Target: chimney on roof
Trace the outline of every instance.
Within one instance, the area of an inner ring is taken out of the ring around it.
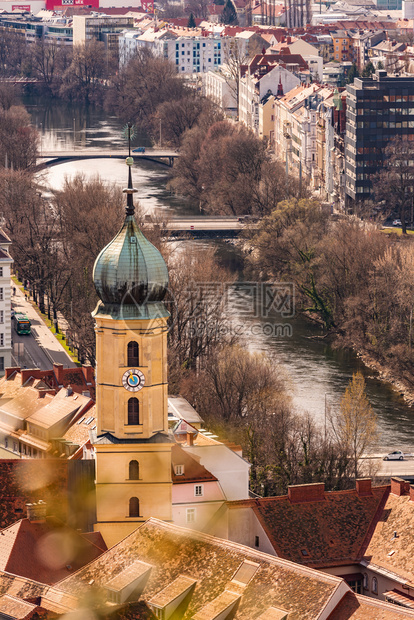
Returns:
[[[73,393],[73,390],[70,384],[69,384],[66,389],[66,397],[70,397]]]
[[[410,487],[409,483],[402,479],[397,477],[393,478],[391,478],[391,493],[397,496],[402,496],[406,494],[408,494]]]
[[[194,444],[194,433],[187,431],[187,445],[189,446],[193,446]]]
[[[94,374],[94,369],[91,365],[87,364],[83,364],[85,365],[82,365],[82,372],[85,380],[87,384],[91,384],[93,382]]]
[[[53,363],[53,370],[57,381],[59,385],[63,385],[63,364],[55,363]]]
[[[20,372],[20,367],[10,367],[5,369],[5,376],[6,380],[10,378],[16,371],[19,372]]]
[[[46,519],[46,512],[47,506],[45,502],[41,500],[36,503],[26,503],[27,513],[27,517],[30,522],[44,522]]]
[[[325,491],[324,483],[311,483],[313,484],[308,484],[289,486],[288,489],[288,498],[291,503],[301,503],[306,502],[321,501],[325,500],[324,490]]]
[[[373,495],[372,494],[371,483],[371,479],[369,478],[365,478],[363,479],[357,479],[356,482],[356,488],[358,495],[363,496]]]

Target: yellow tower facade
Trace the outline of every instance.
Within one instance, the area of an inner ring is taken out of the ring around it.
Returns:
[[[96,458],[96,489],[97,521],[95,529],[101,532],[107,545],[111,546],[123,538],[151,516],[167,521],[172,520],[171,437],[168,431],[167,338],[167,321],[169,314],[162,301],[168,285],[168,273],[161,254],[144,236],[136,223],[132,198],[131,166],[129,169],[126,217],[123,226],[117,235],[100,253],[94,265],[94,282],[100,300],[94,312],[96,339],[96,389],[97,425],[94,443]]]

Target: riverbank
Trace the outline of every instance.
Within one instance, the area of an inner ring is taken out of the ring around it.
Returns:
[[[410,407],[413,407],[414,403],[414,387],[400,379],[397,379],[394,372],[389,369],[382,364],[371,355],[360,351],[356,351],[358,358],[370,369],[375,371],[380,380],[389,384],[394,388]]]

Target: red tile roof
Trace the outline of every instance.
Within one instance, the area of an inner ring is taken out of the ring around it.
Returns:
[[[390,492],[380,519],[376,522],[374,531],[364,554],[364,560],[394,573],[414,584],[414,532],[413,528],[414,518],[414,501],[410,501],[410,497],[406,495],[398,496]]]
[[[313,499],[307,498],[303,501],[291,501],[288,496],[250,500],[243,502],[229,502],[229,509],[244,505],[250,505],[264,528],[278,556],[305,565],[319,568],[348,563],[362,558],[365,542],[371,527],[379,518],[390,487],[373,487],[372,494],[359,495],[356,490],[322,493],[322,498]],[[299,485],[304,487],[318,485]]]
[[[217,478],[212,474],[191,455],[182,448],[178,444],[174,444],[172,448],[172,478],[173,484],[180,484],[198,482],[217,481]],[[175,472],[175,466],[182,465],[184,466],[184,475],[177,475]]]
[[[26,517],[26,502],[36,502],[40,499],[44,500],[48,505],[53,507],[53,513],[63,521],[67,519],[68,509],[68,461],[63,460],[37,459],[11,460],[1,459],[0,464],[0,528],[7,527],[15,523],[17,518]]]
[[[31,521],[25,517],[10,527],[0,531],[0,570],[45,583],[52,584],[65,578],[73,571],[77,570],[101,555],[104,551],[73,530],[67,527],[60,521],[54,518],[48,517],[43,521]]]
[[[414,612],[392,604],[387,604],[381,601],[377,601],[373,599],[348,593],[344,597],[328,618],[328,620],[365,620],[369,619],[382,620],[404,620],[414,618]]]

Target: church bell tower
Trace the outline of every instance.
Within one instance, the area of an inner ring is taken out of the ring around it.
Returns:
[[[108,547],[118,542],[151,516],[168,521],[172,520],[171,441],[168,430],[167,396],[167,321],[169,314],[163,303],[168,284],[168,271],[160,252],[147,240],[137,225],[134,214],[132,177],[131,170],[134,158],[128,157],[128,186],[124,191],[127,195],[126,215],[123,226],[115,237],[100,253],[95,262],[93,276],[95,287],[100,300],[92,315],[95,320],[96,344],[96,390],[97,424],[94,446],[96,453],[96,486],[97,520],[95,529],[100,531]]]

